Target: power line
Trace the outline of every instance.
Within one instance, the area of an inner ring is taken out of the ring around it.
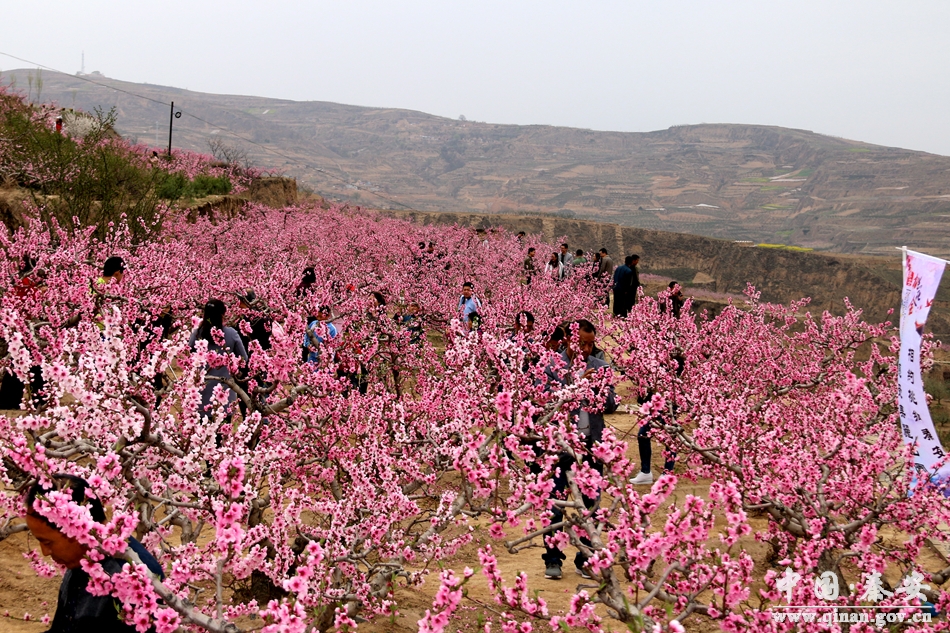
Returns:
[[[204,123],[209,126],[260,148],[275,155],[283,158],[294,165],[311,169],[351,187],[379,198],[408,210],[414,210],[410,206],[373,191],[362,188],[355,184],[320,167],[307,163],[302,163],[279,151],[252,140],[228,129],[217,125],[187,111],[180,109],[183,114]],[[83,75],[72,75],[52,67],[0,51],[1,55],[44,69],[78,79],[102,87],[165,106],[172,106],[169,102],[162,101],[107,84],[93,80]]]
[[[168,106],[171,104],[142,95],[141,95],[119,88],[95,81],[82,75],[72,75],[51,67],[41,64],[13,55],[0,51],[0,55],[12,58],[22,62],[37,66],[37,67],[72,77],[103,87],[107,88],[162,105]]]

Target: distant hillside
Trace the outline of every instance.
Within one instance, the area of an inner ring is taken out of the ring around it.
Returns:
[[[209,139],[218,138],[247,151],[252,163],[280,170],[321,194],[379,207],[398,207],[370,194],[374,191],[411,208],[427,211],[550,215],[613,222],[628,226],[738,240],[795,245],[844,253],[871,253],[895,256],[894,246],[906,245],[948,258],[950,251],[950,158],[823,136],[806,131],[754,125],[695,125],[648,133],[617,133],[545,126],[498,125],[452,120],[412,111],[210,94],[96,78],[111,87],[96,86],[72,76],[43,72],[41,99],[87,110],[116,107],[120,132],[158,146],[167,143],[169,107],[115,91],[115,87],[176,104],[186,112],[280,152],[285,158],[231,138],[208,124],[185,115],[175,122],[174,145],[207,152]],[[36,81],[29,87],[28,70],[4,72],[0,81],[36,93]]]

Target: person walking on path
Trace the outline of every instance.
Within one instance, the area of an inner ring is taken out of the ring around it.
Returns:
[[[609,363],[594,357],[592,353],[596,346],[596,327],[588,320],[582,319],[566,330],[566,346],[560,357],[560,363],[557,367],[550,365],[544,370],[550,385],[565,385],[587,378],[597,371],[611,371]],[[587,401],[582,401],[579,408],[571,412],[570,416],[577,430],[583,437],[588,451],[583,460],[599,473],[603,474],[603,463],[591,455],[592,446],[601,441],[605,425],[604,414],[613,413],[617,408],[615,392],[612,386],[608,390],[602,411],[589,410]],[[568,472],[577,461],[568,453],[560,453],[553,472],[553,482],[552,499],[564,500],[568,487]],[[545,578],[557,580],[562,577],[562,563],[567,557],[559,548],[550,546],[546,537],[542,559],[545,564]],[[586,568],[588,558],[579,550],[574,559],[576,573],[585,578],[592,578]],[[592,511],[600,504],[600,491],[593,497],[583,496],[583,504],[588,511]],[[551,507],[551,524],[560,523],[564,517],[563,511],[557,504]],[[581,374],[575,375],[574,363],[577,358],[585,365]],[[531,468],[538,475],[541,471],[541,467],[532,461]],[[584,536],[580,542],[589,547],[591,542]],[[549,537],[560,531],[555,530]]]

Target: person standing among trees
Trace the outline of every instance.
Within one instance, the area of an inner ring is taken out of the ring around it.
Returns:
[[[195,351],[199,340],[207,340],[207,350],[219,354],[233,354],[238,356],[247,364],[248,356],[241,337],[235,329],[224,326],[224,317],[226,313],[226,307],[222,300],[212,299],[205,304],[203,312],[203,320],[197,329],[192,332],[189,342],[191,350]],[[202,392],[202,411],[206,411],[212,402],[215,386],[222,383],[214,378],[227,379],[232,377],[227,365],[209,368],[206,374],[209,378]],[[238,395],[228,387],[228,392],[228,401],[229,405],[233,404]],[[220,332],[224,345],[219,345],[214,334],[215,329]]]
[[[30,369],[30,393],[26,391],[25,385],[14,372],[12,366],[7,368],[5,372],[0,369],[0,410],[15,409],[19,408],[25,396],[30,396],[37,398],[45,385],[41,365],[32,365]],[[42,273],[36,269],[36,259],[26,255],[16,283],[9,292],[19,300],[33,299],[38,298],[45,289],[42,284]],[[7,345],[6,341],[0,341],[0,354],[6,355]]]
[[[535,317],[530,311],[522,310],[517,313],[512,328],[511,339],[517,338],[519,334],[523,333],[526,337],[534,331],[535,321]]]
[[[630,479],[630,483],[634,485],[652,485],[654,480],[652,472],[652,452],[653,422],[648,422],[640,426],[637,436],[638,450],[641,464],[640,469],[636,476]],[[665,446],[663,474],[673,474],[675,467],[676,453],[669,448]],[[682,355],[678,355],[673,358],[676,363],[676,377],[682,376],[685,366],[685,360]],[[650,391],[643,396],[638,398],[638,404],[644,404],[652,399],[654,392]],[[657,426],[661,426],[667,422],[668,417],[664,412],[656,422]],[[672,404],[672,412],[674,419],[677,411],[676,405]]]
[[[550,365],[544,370],[550,385],[568,385],[580,380],[588,378],[597,371],[611,371],[609,363],[594,357],[592,353],[596,346],[596,327],[587,319],[581,319],[566,329],[565,348],[561,353],[559,366]],[[613,387],[610,385],[602,411],[591,410],[588,401],[582,401],[579,408],[570,412],[570,418],[577,430],[583,436],[587,452],[583,460],[599,473],[603,474],[603,463],[591,455],[591,448],[602,440],[605,425],[604,414],[613,413],[617,408],[616,398]],[[551,498],[561,500],[565,497],[568,486],[568,472],[576,462],[569,453],[560,453],[552,474],[554,486]],[[550,546],[545,538],[545,551],[541,558],[545,564],[545,578],[557,580],[562,577],[562,564],[566,557],[560,549]],[[584,578],[592,578],[586,568],[588,558],[579,550],[574,559],[576,573]],[[561,523],[564,516],[563,510],[554,504],[551,509],[551,524]],[[583,496],[583,503],[589,512],[600,504],[599,490],[595,498]],[[575,373],[574,363],[577,358],[585,365],[580,373]],[[538,474],[542,471],[536,462],[532,462],[532,471]],[[585,536],[580,542],[589,546],[590,542]],[[555,529],[551,535],[560,531]]]
[[[314,267],[306,267],[303,272],[301,281],[295,289],[295,296],[299,298],[303,297],[311,291],[316,283],[316,277]]]
[[[307,316],[307,327],[304,335],[303,346],[303,360],[307,363],[311,363],[314,367],[319,363],[321,348],[325,340],[320,328],[325,327],[327,339],[332,340],[338,336],[338,331],[335,325],[330,321],[331,315],[331,309],[327,306],[322,306],[318,309],[317,316]]]
[[[608,281],[612,282],[614,271],[614,265],[612,260],[610,257],[606,248],[601,248],[599,252],[600,254],[600,259],[598,268],[594,276],[599,279],[605,279]],[[604,301],[604,305],[610,306],[610,288],[608,288],[605,295]]]
[[[24,259],[18,275],[18,281],[11,289],[11,293],[16,297],[22,299],[34,297],[38,295],[43,287],[42,271],[37,270],[37,263],[35,259],[27,255]]]
[[[632,273],[630,281],[630,292],[628,301],[629,305],[627,311],[638,302],[639,295],[639,291],[642,286],[639,277],[638,263],[641,257],[637,254],[633,254],[631,257],[631,262],[629,266]]]
[[[105,294],[110,290],[110,286],[121,283],[124,277],[124,273],[126,269],[123,258],[118,256],[111,256],[103,263],[102,274],[95,282],[95,289],[92,293],[94,296],[96,308],[94,316],[95,324],[101,331],[105,331],[104,314],[104,306],[107,301]]]
[[[581,249],[577,249],[572,260],[572,267],[578,267],[588,263],[588,260],[583,250]]]
[[[254,289],[249,288],[238,294],[239,306],[243,311],[249,312],[251,317],[248,322],[251,330],[249,334],[240,333],[241,339],[246,349],[250,355],[250,342],[257,341],[260,345],[262,350],[269,350],[271,346],[270,340],[273,320],[267,313],[267,308],[257,295]]]
[[[558,254],[558,261],[563,265],[563,272],[562,277],[567,276],[570,272],[574,257],[570,251],[568,243],[562,243],[560,246],[560,250]]]
[[[57,505],[49,496],[53,491],[67,494],[72,505],[85,508],[94,522],[104,524],[107,519],[103,505],[92,493],[86,480],[72,475],[56,474],[49,477],[53,485],[49,487],[36,483],[28,490],[25,501],[25,519],[27,527],[39,543],[42,553],[66,569],[58,594],[56,611],[47,633],[123,633],[137,631],[136,627],[123,621],[120,616],[123,610],[120,602],[110,595],[92,595],[87,588],[90,577],[81,564],[88,556],[90,548],[62,531],[63,526],[57,526],[42,513],[44,504]],[[152,574],[165,579],[161,565],[135,538],[129,536],[128,545]],[[110,576],[121,571],[126,562],[113,557],[105,557],[100,560],[101,569]],[[147,631],[154,632],[154,626]]]
[[[560,261],[558,253],[554,252],[545,267],[545,275],[554,280],[555,281],[560,281],[564,279],[565,275],[565,267],[561,261]]]
[[[613,309],[613,315],[620,317],[626,317],[629,311],[629,291],[633,272],[630,267],[632,256],[627,256],[624,261],[623,265],[617,267],[614,272],[613,281],[614,300]]]
[[[552,331],[545,341],[545,348],[550,351],[560,353],[564,350],[564,343],[567,336],[567,331],[569,324],[558,324]]]
[[[257,341],[262,351],[270,350],[271,346],[271,334],[274,320],[267,314],[266,307],[257,295],[254,289],[249,288],[238,294],[240,310],[251,313],[248,323],[251,332],[246,333],[239,328],[240,337],[249,359],[253,356],[251,342]],[[239,380],[238,385],[250,396],[248,380]],[[242,399],[238,404],[242,415],[246,415],[248,409]],[[258,380],[259,385],[262,380]]]
[[[114,283],[120,283],[123,279],[126,268],[123,258],[118,256],[111,256],[103,263],[102,275],[96,281],[97,290],[104,291],[107,286]]]
[[[666,301],[661,301],[660,306],[660,313],[666,313],[668,303],[671,307],[674,318],[679,318],[683,307],[685,303],[685,299],[682,294],[681,286],[675,281],[671,281],[668,285],[668,293]]]
[[[525,285],[530,285],[533,278],[537,272],[537,267],[535,258],[536,250],[534,247],[530,247],[527,252],[527,255],[523,263],[523,271],[526,277]]]
[[[466,331],[472,330],[472,321],[470,318],[471,313],[476,313],[476,320],[478,319],[477,312],[481,309],[482,303],[478,297],[474,294],[474,286],[472,282],[468,281],[463,283],[462,294],[458,301],[457,310],[458,315]]]
[[[420,307],[418,303],[414,301],[406,305],[406,310],[403,314],[394,316],[400,326],[404,328],[409,334],[409,344],[415,346],[420,346],[424,338],[424,330],[420,320]]]

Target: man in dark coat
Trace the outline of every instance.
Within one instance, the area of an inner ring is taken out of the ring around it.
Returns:
[[[613,315],[626,318],[631,304],[630,299],[630,288],[633,272],[630,266],[632,260],[632,256],[627,256],[624,261],[623,265],[617,267],[614,272],[613,281],[614,300],[613,311]]]
[[[90,577],[81,567],[81,562],[87,557],[88,547],[65,534],[37,510],[34,503],[54,490],[68,493],[73,503],[87,508],[93,520],[103,524],[107,520],[101,501],[90,494],[88,482],[72,475],[58,474],[51,477],[54,486],[50,488],[36,484],[29,490],[26,500],[26,523],[40,545],[42,552],[67,569],[59,591],[57,607],[51,626],[47,633],[131,633],[137,629],[118,618],[122,607],[112,595],[96,596],[89,593],[87,587]],[[164,579],[161,566],[137,540],[129,538],[129,546],[152,573]],[[120,572],[126,561],[107,556],[100,563],[105,572],[110,575]]]

